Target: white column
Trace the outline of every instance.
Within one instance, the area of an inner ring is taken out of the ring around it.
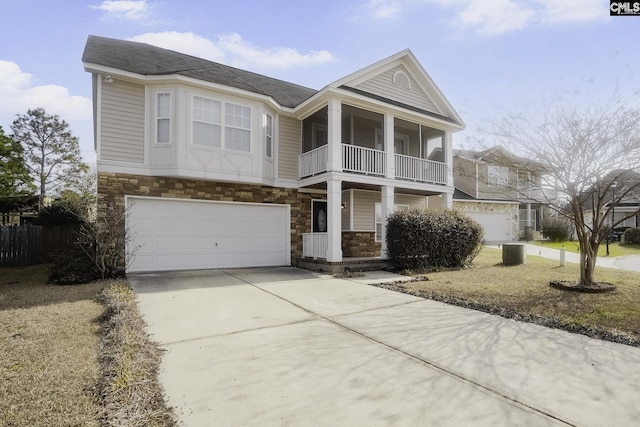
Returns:
[[[453,152],[452,133],[447,131],[446,131],[444,135],[443,147],[444,155],[444,159],[446,166],[446,172],[447,176],[446,180],[447,186],[451,188],[452,192],[454,188],[453,165]],[[445,193],[442,195],[443,199],[444,208],[449,209],[453,208],[453,193]]]
[[[342,262],[341,237],[342,232],[341,225],[341,204],[342,180],[330,179],[327,182],[327,229],[328,237],[327,262]]]
[[[444,154],[444,160],[446,164],[447,176],[447,186],[454,187],[453,166],[453,150],[452,133],[447,131],[446,130],[444,137],[444,144],[443,148]]]
[[[328,162],[327,167],[329,172],[333,171],[342,172],[342,148],[341,143],[342,139],[341,130],[342,132],[341,116],[342,118],[341,104],[338,99],[333,98],[328,101]]]
[[[528,227],[532,227],[531,208],[531,203],[527,203],[526,206],[526,223]]]
[[[382,222],[381,245],[381,259],[387,259],[386,223],[389,214],[393,211],[395,203],[394,198],[394,186],[383,186],[381,193],[381,218]]]
[[[386,178],[395,179],[395,151],[394,146],[395,140],[394,119],[394,115],[391,113],[385,113],[384,118],[384,148],[386,155],[387,163]]]
[[[442,196],[442,202],[443,206],[441,206],[445,209],[452,209],[453,207],[453,194],[451,193],[443,193]]]

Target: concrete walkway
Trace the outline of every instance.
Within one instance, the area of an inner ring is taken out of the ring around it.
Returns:
[[[275,268],[134,275],[129,279],[138,296],[140,307],[152,335],[167,351],[163,357],[161,379],[171,405],[175,407],[183,426],[458,426],[637,425],[640,415],[640,384],[636,376],[640,362],[640,349],[532,325],[365,285],[402,277],[380,272],[353,279],[339,279],[293,268]]]

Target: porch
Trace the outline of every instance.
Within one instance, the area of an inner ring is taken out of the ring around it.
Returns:
[[[343,172],[362,174],[416,182],[443,185],[447,185],[447,167],[445,163],[399,154],[390,155],[394,166],[392,170],[387,169],[389,153],[381,150],[346,144],[341,144],[341,168]],[[323,173],[328,171],[328,145],[325,145],[299,155],[299,178],[301,179]]]
[[[335,172],[362,175],[391,180],[442,186],[451,185],[451,133],[433,122],[417,116],[413,119],[397,118],[392,111],[381,113],[345,104],[333,99],[328,105],[303,119],[301,153],[298,158],[298,176],[301,180],[325,173]]]

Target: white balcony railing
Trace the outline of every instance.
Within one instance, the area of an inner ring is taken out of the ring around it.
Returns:
[[[327,171],[328,149],[328,145],[325,145],[304,153],[299,156],[299,177],[310,176]]]
[[[446,164],[439,162],[403,155],[395,154],[395,177],[408,180],[446,185],[447,179],[447,173]]]
[[[328,233],[302,233],[303,241],[303,257],[315,258],[321,258],[326,259],[327,255],[328,245]]]
[[[377,150],[353,145],[342,144],[342,167],[344,171],[384,176],[386,171],[386,156],[384,151]]]
[[[395,178],[420,182],[447,185],[447,169],[446,164],[404,155],[395,154]],[[370,175],[385,176],[387,168],[386,152],[348,144],[342,144],[342,170],[346,172],[359,173]],[[299,178],[312,176],[327,171],[328,155],[328,144],[299,155]]]

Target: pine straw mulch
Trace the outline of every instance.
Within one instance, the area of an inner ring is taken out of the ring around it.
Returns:
[[[100,294],[98,299],[106,307],[102,319],[102,334],[99,360],[102,373],[99,384],[100,396],[104,409],[103,426],[152,427],[176,426],[177,422],[175,414],[166,404],[163,390],[158,380],[161,355],[161,351],[155,343],[151,341],[145,330],[145,323],[140,314],[135,299],[135,295],[125,280],[111,282]]]

